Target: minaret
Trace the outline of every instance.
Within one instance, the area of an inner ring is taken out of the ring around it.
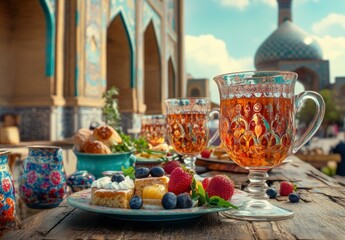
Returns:
[[[278,18],[278,26],[283,23],[283,22],[287,20],[292,21],[291,6],[292,0],[277,0],[279,9]]]

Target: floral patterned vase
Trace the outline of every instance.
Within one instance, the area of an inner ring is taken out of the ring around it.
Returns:
[[[0,230],[4,228],[9,228],[14,227],[16,223],[15,218],[15,191],[13,181],[8,164],[8,162],[10,151],[0,151],[0,177],[1,181],[0,188]]]
[[[23,173],[19,178],[19,195],[28,207],[33,208],[40,209],[57,207],[63,199],[63,197],[66,191],[66,177],[63,171],[62,149],[58,147],[34,146],[32,147],[28,147],[29,151],[28,156],[24,162],[24,169]]]
[[[4,228],[10,228],[15,226],[15,212],[16,214],[15,207],[15,193],[13,181],[8,163],[9,156],[11,152],[7,151],[0,150],[0,177],[1,181],[0,188],[0,230]]]

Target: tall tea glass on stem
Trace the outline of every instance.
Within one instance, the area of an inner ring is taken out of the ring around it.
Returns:
[[[195,169],[196,155],[200,153],[214,141],[219,135],[218,130],[209,140],[209,130],[207,126],[210,117],[215,114],[219,114],[217,110],[211,111],[211,103],[209,98],[174,98],[165,100],[167,116],[166,115],[167,123],[167,136],[170,143],[178,154],[183,155],[186,167],[190,169],[195,173]]]
[[[296,96],[294,91],[297,78],[297,74],[293,72],[273,71],[256,71],[225,74],[217,76],[213,79],[217,82],[220,95],[220,121],[219,128],[221,141],[229,156],[236,164],[249,170],[249,182],[248,189],[250,198],[240,206],[239,210],[224,211],[224,215],[232,218],[248,220],[274,220],[288,218],[293,216],[293,211],[277,207],[269,203],[265,192],[267,188],[268,170],[277,166],[288,156],[297,152],[316,132],[320,126],[325,112],[325,105],[323,99],[318,93],[310,91],[303,92]],[[297,110],[307,98],[313,100],[316,105],[316,113],[310,126],[297,140],[296,138],[295,117]]]
[[[152,146],[156,146],[165,142],[165,138],[166,122],[165,116],[160,114],[161,115],[146,115],[142,116],[141,123],[141,131],[140,135],[146,139]]]

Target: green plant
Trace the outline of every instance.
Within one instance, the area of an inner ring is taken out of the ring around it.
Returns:
[[[102,97],[105,99],[105,104],[103,108],[102,109],[102,113],[106,123],[110,126],[114,127],[117,131],[122,132],[120,126],[121,118],[118,106],[118,101],[117,97],[119,94],[118,90],[116,87],[112,87],[104,93]]]

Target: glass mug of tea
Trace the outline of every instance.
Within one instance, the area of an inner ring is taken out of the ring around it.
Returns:
[[[249,220],[274,220],[288,218],[293,216],[293,211],[276,207],[268,202],[265,192],[267,188],[266,181],[268,177],[267,170],[279,165],[290,155],[295,153],[316,133],[322,122],[325,111],[325,104],[323,99],[318,93],[311,91],[305,91],[296,96],[294,91],[297,78],[297,74],[293,72],[273,71],[254,71],[252,72],[242,72],[225,74],[217,76],[214,79],[218,86],[220,97],[220,119],[219,128],[221,141],[229,156],[236,164],[249,170],[249,182],[248,189],[250,198],[237,210],[226,211],[223,215],[234,218]],[[296,138],[295,117],[297,110],[307,98],[313,100],[316,105],[316,113],[310,126],[297,140]]]
[[[165,142],[165,141],[166,120],[164,115],[143,115],[141,119],[141,131],[140,135],[148,141],[153,147],[163,143]]]
[[[172,98],[172,99],[165,99],[167,119],[167,137],[174,150],[179,154],[184,156],[184,161],[187,168],[192,170],[195,174],[195,169],[196,155],[200,153],[214,141],[219,135],[218,130],[209,140],[209,135],[208,122],[211,116],[220,113],[215,110],[211,111],[211,101],[207,98]]]

